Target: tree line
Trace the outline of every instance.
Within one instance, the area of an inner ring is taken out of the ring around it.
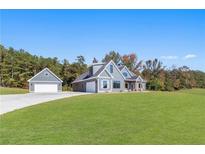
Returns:
[[[28,88],[28,84],[27,80],[46,67],[47,67],[63,80],[63,86],[64,90],[70,90],[72,81],[81,74],[85,72],[88,67],[85,62],[85,58],[81,55],[76,57],[75,62],[71,63],[66,59],[60,61],[57,57],[51,58],[47,58],[40,56],[32,55],[28,52],[22,49],[18,50],[13,49],[12,47],[6,48],[2,45],[0,45],[0,86],[5,87],[11,87]],[[185,66],[177,68],[166,69],[166,67],[157,59],[144,61],[139,61],[135,53],[131,53],[126,55],[121,55],[117,52],[113,51],[108,52],[101,61],[106,63],[112,59],[117,65],[125,65],[133,72],[137,75],[141,75],[145,79],[147,80],[147,89],[152,90],[157,90],[170,91],[177,90],[185,88],[205,88],[205,73],[201,71],[192,70]],[[97,63],[98,61],[95,57],[92,63]]]
[[[110,53],[106,54],[102,61],[105,62],[110,60],[113,59],[116,64],[120,64],[125,65],[133,72],[137,75],[141,75],[146,81],[147,79],[147,85],[146,85],[148,90],[172,91],[176,90],[192,88],[205,88],[205,72],[204,72],[197,70],[192,70],[188,67],[187,66],[183,66],[178,68],[174,67],[168,69],[157,59],[152,60],[148,60],[144,62],[138,60],[136,54],[134,53],[129,54],[121,56],[118,52],[111,51]]]

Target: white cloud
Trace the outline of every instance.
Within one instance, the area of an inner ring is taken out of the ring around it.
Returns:
[[[161,56],[160,58],[162,59],[171,60],[178,59],[178,56]]]
[[[188,54],[183,58],[185,59],[189,59],[198,57],[194,54]]]

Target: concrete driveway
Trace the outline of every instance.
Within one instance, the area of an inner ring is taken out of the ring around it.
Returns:
[[[2,114],[13,111],[14,110],[30,106],[38,104],[49,101],[63,98],[68,97],[76,96],[81,95],[85,95],[90,93],[74,92],[63,92],[61,93],[32,93],[24,94],[0,95],[0,114]]]

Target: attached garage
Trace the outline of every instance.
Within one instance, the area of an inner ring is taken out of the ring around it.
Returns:
[[[28,80],[29,84],[29,90],[30,92],[45,93],[50,93],[61,92],[62,90],[62,80],[59,78],[52,72],[47,68],[44,69],[40,72],[30,79]]]
[[[96,82],[94,81],[90,81],[92,82],[86,82],[86,92],[88,92],[95,93],[96,91]]]

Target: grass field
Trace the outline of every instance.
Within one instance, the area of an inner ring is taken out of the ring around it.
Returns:
[[[0,95],[14,94],[21,94],[28,93],[28,90],[26,89],[14,88],[0,87]]]
[[[103,94],[99,94],[73,97],[54,101],[30,107],[2,115],[0,121],[0,144],[205,144],[205,90],[198,89],[175,92],[160,92],[138,93]]]

